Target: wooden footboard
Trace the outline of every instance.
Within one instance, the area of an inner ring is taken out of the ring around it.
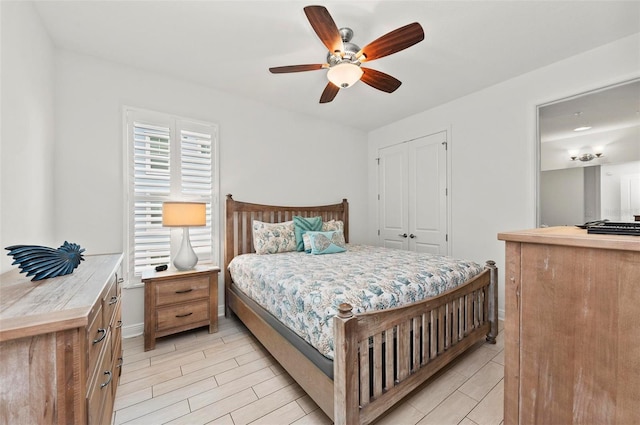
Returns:
[[[348,238],[348,204],[346,200],[338,204],[315,207],[283,207],[253,204],[235,201],[227,195],[225,254],[225,305],[227,313],[233,311],[286,370],[336,424],[343,425],[368,424],[377,418],[472,345],[485,338],[493,344],[498,333],[497,270],[494,261],[488,261],[483,272],[469,281],[436,297],[404,307],[354,315],[349,304],[341,305],[339,315],[334,318],[334,377],[333,381],[243,302],[232,290],[228,265],[235,255],[254,252],[251,237],[251,223],[253,219],[271,222],[288,221],[294,215],[310,216],[321,215],[324,221],[335,219],[344,221],[345,238]]]
[[[497,269],[493,261],[488,261],[484,272],[465,284],[438,296],[409,306],[376,312],[370,312],[354,315],[350,304],[341,304],[339,314],[334,320],[334,423],[339,424],[368,424],[374,420],[472,345],[486,337],[487,341],[494,343],[498,332],[497,303]]]

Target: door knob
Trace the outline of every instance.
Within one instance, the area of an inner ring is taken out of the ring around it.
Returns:
[[[412,234],[410,234],[409,237],[412,238],[412,239],[418,237],[416,235]]]
[[[402,234],[397,235],[404,238],[407,238],[408,234],[407,236],[407,233],[404,233]]]

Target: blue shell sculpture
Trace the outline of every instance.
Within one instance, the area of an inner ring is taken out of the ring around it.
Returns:
[[[56,249],[42,246],[30,245],[17,245],[6,247],[9,251],[8,255],[14,258],[12,265],[19,264],[20,272],[26,272],[28,276],[35,276],[30,280],[35,281],[70,274],[77,268],[81,261],[84,261],[82,254],[85,250],[77,244],[65,241],[63,245]]]

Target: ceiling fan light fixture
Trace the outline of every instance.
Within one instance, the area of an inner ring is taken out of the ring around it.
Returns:
[[[344,63],[340,63],[333,66],[328,70],[327,75],[328,80],[338,87],[341,88],[347,88],[358,82],[363,74],[363,70],[358,65],[346,62]]]

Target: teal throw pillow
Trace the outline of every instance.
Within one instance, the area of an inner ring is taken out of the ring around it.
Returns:
[[[344,252],[346,251],[346,245],[343,232],[339,231],[319,232],[311,231],[306,233],[309,237],[311,248],[311,254],[328,254]]]
[[[293,220],[295,233],[297,251],[304,251],[303,233],[309,231],[320,231],[322,228],[322,217],[319,216],[315,217],[311,217],[293,216]]]

